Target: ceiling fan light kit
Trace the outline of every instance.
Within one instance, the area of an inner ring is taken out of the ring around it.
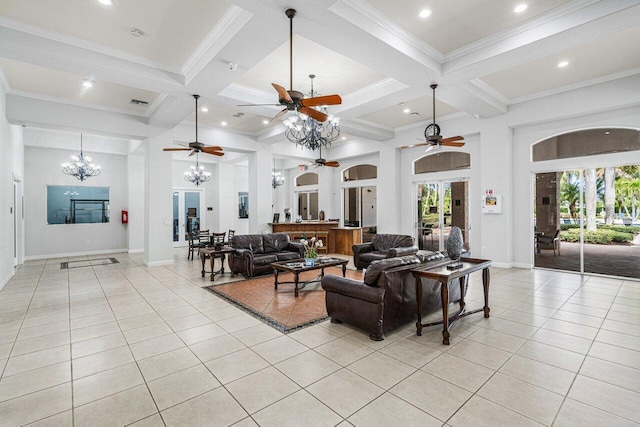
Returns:
[[[81,149],[79,157],[75,155],[71,156],[72,162],[61,164],[63,173],[77,178],[78,180],[83,181],[88,178],[100,175],[101,171],[101,165],[93,165],[91,157],[83,155],[83,136],[81,133]]]

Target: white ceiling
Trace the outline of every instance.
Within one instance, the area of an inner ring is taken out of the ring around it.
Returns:
[[[281,109],[274,106],[240,107],[236,105],[278,103],[271,82],[289,88],[289,21],[284,12],[289,7],[297,7],[298,13],[294,20],[294,90],[309,92],[309,74],[316,74],[315,89],[322,94],[340,93],[344,102],[328,111],[340,115],[345,134],[383,141],[393,137],[397,129],[416,125],[416,137],[422,134],[421,126],[431,120],[430,82],[438,82],[437,119],[453,114],[487,117],[505,113],[513,103],[640,72],[640,0],[404,0],[401,4],[384,0],[331,0],[294,2],[282,0],[134,0],[114,0],[114,6],[104,6],[96,0],[0,0],[0,82],[11,94],[45,110],[53,103],[78,105],[104,114],[132,114],[139,123],[170,128],[193,121],[193,92],[202,95],[201,103],[210,109],[199,116],[202,126],[222,127],[247,136],[261,144],[283,141],[283,126],[277,123],[263,124]],[[131,125],[126,130],[96,127],[95,132],[130,138],[147,136],[144,127]],[[39,114],[37,122],[55,128],[74,128],[73,121],[55,114]],[[31,121],[28,111],[9,118],[13,122]],[[133,98],[150,102],[148,107],[137,107],[127,103]],[[512,10],[518,3],[528,3],[528,10],[518,15]],[[129,29],[135,27],[144,31],[143,37],[131,37]],[[430,18],[419,18],[417,14],[426,7],[432,10]],[[96,84],[85,90],[80,83],[90,77]],[[403,114],[401,103],[420,115]],[[570,61],[566,68],[555,67],[560,60]],[[444,135],[456,134],[456,129],[442,129]]]

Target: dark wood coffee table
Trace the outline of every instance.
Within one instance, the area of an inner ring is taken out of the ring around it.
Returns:
[[[236,250],[228,246],[224,246],[219,248],[212,246],[208,246],[200,249],[199,248],[199,252],[202,264],[202,272],[201,270],[202,277],[205,277],[205,273],[211,273],[211,281],[214,281],[215,276],[221,274],[225,274],[224,267],[224,262],[227,254],[232,253]],[[221,268],[218,270],[214,270],[215,258],[219,258],[221,261]],[[208,257],[210,260],[210,271],[205,271],[206,261]],[[233,272],[231,272],[232,276],[233,278]]]
[[[449,326],[455,321],[462,317],[482,311],[484,312],[484,318],[490,318],[490,309],[488,305],[488,297],[490,278],[489,269],[493,261],[473,258],[461,258],[462,267],[454,270],[449,270],[446,265],[434,268],[422,267],[418,267],[412,270],[412,272],[416,280],[417,316],[417,335],[420,336],[423,327],[434,326],[434,325],[443,324],[443,344],[449,345]],[[422,278],[427,278],[434,279],[440,282],[443,317],[442,321],[433,322],[425,324],[422,323],[422,297],[423,293]],[[469,273],[482,270],[482,275],[484,295],[484,308],[469,311],[465,311],[464,291],[467,285]],[[450,283],[458,278],[461,292],[460,307],[459,311],[450,317],[448,313],[449,298],[448,293],[448,287]]]
[[[293,283],[295,286],[295,297],[298,297],[299,290],[303,288],[310,283],[317,282],[324,277],[324,269],[327,267],[338,266],[342,266],[342,271],[343,277],[345,277],[348,260],[336,258],[328,258],[324,260],[317,259],[314,266],[305,266],[305,259],[296,259],[287,261],[275,262],[271,264],[273,269],[275,290],[277,290],[279,284]],[[320,275],[310,280],[299,283],[299,273],[307,271],[311,271],[312,270],[321,270]],[[289,272],[294,274],[294,281],[282,282],[278,280],[280,272]]]

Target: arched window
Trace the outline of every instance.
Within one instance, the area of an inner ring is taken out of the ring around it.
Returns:
[[[318,174],[314,172],[308,172],[298,176],[296,179],[296,186],[300,186],[317,185],[318,183]]]
[[[377,166],[373,165],[366,164],[364,165],[356,165],[351,167],[347,169],[343,172],[343,182],[361,180],[369,179],[373,179],[377,178]]]
[[[418,159],[414,163],[414,174],[418,174],[456,170],[470,168],[470,155],[471,154],[457,151],[447,151],[438,153],[426,155]]]
[[[534,162],[558,159],[579,157],[613,153],[640,150],[640,131],[629,129],[612,129],[602,128],[577,131],[554,136],[539,142],[532,146],[532,159]]]

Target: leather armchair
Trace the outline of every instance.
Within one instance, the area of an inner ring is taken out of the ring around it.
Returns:
[[[406,235],[384,234],[375,234],[370,243],[357,244],[352,246],[354,257],[354,264],[358,270],[365,268],[372,262],[376,260],[399,257],[416,254],[419,248],[413,244],[413,237]]]
[[[415,279],[410,271],[421,264],[419,257],[413,255],[373,261],[368,268],[363,281],[331,275],[326,275],[322,280],[322,286],[326,293],[326,303],[327,311],[333,323],[345,322],[369,332],[371,340],[383,340],[386,332],[416,320],[416,306]],[[432,281],[433,286],[423,286],[423,315],[441,308],[440,286],[438,281],[424,278],[423,281]],[[438,251],[422,255],[427,265],[435,267],[452,262]],[[453,285],[449,290],[451,301],[460,300],[460,288]]]
[[[230,242],[230,246],[236,250],[229,258],[229,265],[232,272],[242,274],[247,278],[258,275],[272,272],[271,263],[273,262],[304,258],[304,246],[296,242],[291,242],[288,235],[284,233],[274,233],[271,234],[234,235]]]

